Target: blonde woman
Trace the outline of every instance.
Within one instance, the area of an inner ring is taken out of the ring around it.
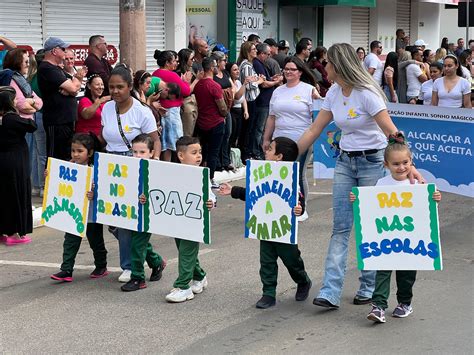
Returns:
[[[342,137],[340,143],[341,153],[337,159],[334,171],[333,190],[333,229],[325,265],[325,274],[321,290],[312,303],[318,306],[334,309],[339,308],[345,274],[350,232],[353,224],[353,215],[349,195],[353,186],[374,186],[379,178],[385,177],[384,161],[384,151],[387,144],[387,136],[397,133],[397,129],[388,114],[385,95],[379,86],[365,69],[351,45],[343,43],[331,46],[328,50],[328,63],[326,67],[328,79],[334,82],[328,92],[316,119],[298,141],[299,152],[304,151],[320,136],[323,129],[333,120],[342,131]],[[375,284],[376,271],[361,271],[360,286],[354,299],[354,304],[370,304]],[[409,175],[415,175],[418,180],[423,180],[413,167]]]
[[[441,47],[436,50],[434,61],[442,63],[447,54],[447,53],[446,49]]]

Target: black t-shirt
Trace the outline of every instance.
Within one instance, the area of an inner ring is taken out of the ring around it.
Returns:
[[[223,77],[221,78],[215,75],[213,77],[214,81],[218,83],[221,87],[222,89],[226,89],[232,87],[232,85],[230,81],[230,77],[228,73],[226,71],[222,71]]]
[[[44,61],[39,65],[38,72],[38,82],[39,88],[42,94],[43,104],[43,123],[46,125],[56,125],[67,124],[75,122],[77,115],[77,99],[73,96],[60,94],[60,86],[68,79],[65,73],[61,68],[46,61]]]

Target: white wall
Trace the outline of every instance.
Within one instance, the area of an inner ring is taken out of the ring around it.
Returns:
[[[440,24],[440,33],[437,39],[437,46],[439,47],[442,37],[447,37],[450,42],[456,43],[458,38],[466,38],[466,29],[464,28],[457,27],[457,20],[458,16],[457,13],[457,9],[445,9],[443,4],[441,5],[440,14],[441,19]],[[474,40],[474,29],[472,26],[469,32],[469,38]],[[467,46],[467,41],[465,41]]]
[[[313,46],[314,48],[317,38],[317,8],[309,6],[285,6],[280,8],[280,24],[279,39],[287,40],[290,44],[290,53],[294,53],[296,43],[298,43],[294,32],[298,32],[298,38],[307,37],[311,38],[313,41]]]
[[[352,8],[350,7],[326,6],[324,9],[324,23],[323,44],[326,48],[330,47],[333,43],[343,43],[341,42],[350,43],[351,41],[351,12]]]
[[[439,47],[441,42],[439,38],[440,34],[440,8],[445,6],[439,4],[431,3],[416,3],[415,6],[418,6],[418,16],[415,22],[417,32],[417,36],[415,36],[415,31],[412,31],[412,35],[410,37],[411,43],[413,43],[418,39],[422,39],[428,44],[427,48],[430,49],[435,50]]]
[[[369,43],[375,40],[381,41],[383,48],[383,54],[386,54],[391,51],[395,51],[396,13],[396,1],[390,0],[377,0],[377,7],[370,9],[370,20]]]

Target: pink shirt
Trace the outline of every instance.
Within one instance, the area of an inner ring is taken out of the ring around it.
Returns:
[[[100,135],[102,130],[101,119],[101,115],[104,103],[101,104],[93,115],[93,116],[88,119],[83,118],[81,113],[85,109],[93,105],[92,101],[88,97],[84,97],[79,101],[78,108],[78,120],[76,124],[76,128],[75,129],[76,133],[86,133],[93,132],[96,136]]]
[[[19,113],[21,117],[29,119],[33,119],[34,117],[34,113],[26,113],[22,111],[27,107],[26,99],[23,93],[17,84],[14,80],[11,80],[10,85],[10,86],[14,88],[16,92],[17,106]],[[32,92],[33,99],[35,100],[35,107],[37,111],[41,109],[43,105],[43,103],[42,99],[38,96],[37,96],[35,92]]]
[[[167,83],[175,83],[179,86],[181,90],[181,94],[179,98],[175,100],[160,99],[160,103],[164,108],[179,107],[183,104],[183,97],[190,96],[191,92],[189,83],[183,81],[175,72],[168,70],[162,69],[158,69],[152,74],[152,76],[158,77]]]

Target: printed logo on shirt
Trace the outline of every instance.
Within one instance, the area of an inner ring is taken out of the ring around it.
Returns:
[[[360,117],[360,114],[357,113],[355,109],[351,108],[352,109],[349,109],[346,119],[349,120],[356,119]]]
[[[124,132],[129,133],[133,132],[132,131],[132,129],[127,125],[125,125],[124,128]]]
[[[302,100],[301,97],[302,96],[296,95],[292,98],[296,101],[301,101]]]

